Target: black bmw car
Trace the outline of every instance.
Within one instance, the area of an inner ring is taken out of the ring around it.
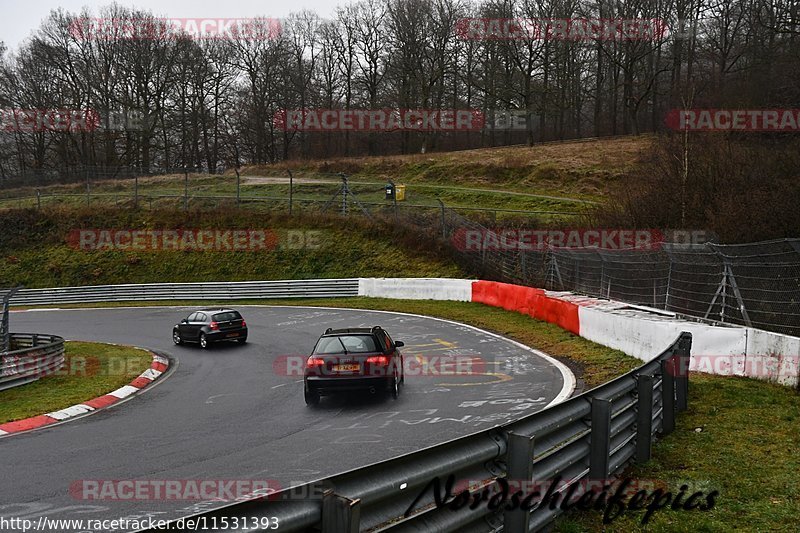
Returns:
[[[400,386],[404,381],[403,368],[404,364],[403,356],[398,349],[405,344],[400,341],[393,341],[387,332],[378,326],[370,328],[329,329],[319,338],[311,356],[307,359],[304,371],[304,392],[305,402],[309,405],[315,405],[319,403],[321,395],[326,395],[341,391],[360,389],[375,392],[387,392],[396,399],[400,392]]]
[[[195,311],[173,327],[173,342],[178,345],[188,342],[196,342],[203,348],[207,348],[212,342],[229,341],[235,341],[243,345],[247,340],[248,332],[246,323],[241,314],[236,310],[224,308],[208,308]]]

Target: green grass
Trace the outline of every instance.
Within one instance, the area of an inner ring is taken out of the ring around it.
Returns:
[[[647,531],[657,532],[714,531],[798,531],[800,508],[800,395],[789,388],[743,378],[695,374],[690,377],[689,411],[678,414],[675,432],[655,444],[651,462],[630,468],[626,475],[635,479],[658,480],[660,486],[675,493],[684,482],[702,491],[720,490],[716,505],[710,512],[657,510],[647,527]],[[624,532],[644,530],[640,524],[643,511],[627,513],[604,528],[599,513],[569,513],[559,520],[557,530],[563,532],[591,531]]]
[[[16,286],[37,287],[162,282],[274,280],[286,279],[399,276],[456,277],[463,275],[454,262],[443,258],[436,242],[406,234],[385,224],[327,218],[308,219],[273,216],[245,211],[163,211],[149,212],[93,208],[89,209],[64,209],[38,212],[33,210],[0,212],[0,226],[6,229],[0,236],[0,286]],[[260,229],[272,231],[278,238],[277,248],[252,251],[158,251],[80,250],[66,243],[71,230],[84,228],[107,229]],[[289,231],[314,230],[317,241],[311,246],[295,247],[288,238]]]
[[[444,186],[414,182],[407,185],[405,202],[399,202],[399,206],[411,205],[438,208],[437,198],[450,207],[490,210],[515,210],[540,213],[537,218],[550,222],[568,220],[585,211],[587,205],[580,200],[519,193],[510,195],[501,190],[494,191],[477,188]],[[233,199],[210,198],[214,196],[236,196],[236,177],[229,175],[221,176],[191,175],[189,189],[190,207],[233,205]],[[183,207],[184,179],[181,175],[156,179],[142,179],[138,190],[140,207]],[[244,208],[288,212],[289,184],[248,184],[246,178],[240,188]],[[337,178],[317,175],[318,183],[296,183],[293,188],[294,210],[309,210],[318,209],[338,192],[340,183],[326,183]],[[90,205],[105,205],[128,206],[133,205],[134,185],[132,180],[107,180],[94,183],[91,190]],[[41,206],[86,206],[85,184],[41,186]],[[384,182],[370,182],[362,179],[351,182],[351,190],[370,211],[377,212],[388,210],[392,204],[384,199]],[[34,187],[3,190],[0,196],[0,208],[32,208],[37,206]],[[248,197],[270,197],[257,200]]]
[[[59,410],[106,394],[129,383],[152,365],[152,357],[149,352],[137,348],[96,343],[70,341],[65,344],[65,365],[56,375],[46,376],[35,382],[0,392],[0,423],[19,420]]]

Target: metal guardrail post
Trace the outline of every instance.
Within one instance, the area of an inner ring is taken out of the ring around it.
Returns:
[[[609,472],[610,435],[611,415],[612,401],[598,398],[593,398],[591,408],[591,423],[589,465],[589,477],[593,480],[603,480],[607,479]]]
[[[661,384],[662,405],[662,433],[666,435],[673,431],[675,426],[675,395],[674,358],[661,361],[662,385]]]
[[[518,434],[511,432],[508,436],[508,448],[506,456],[507,470],[506,480],[512,485],[511,493],[518,489],[526,492],[527,488],[522,483],[532,481],[533,473],[534,437]],[[518,509],[513,510],[506,510],[504,514],[504,530],[511,532],[528,532],[530,523],[530,512]],[[516,488],[515,483],[520,483],[519,489]]]
[[[10,338],[9,313],[10,299],[21,287],[18,287],[8,290],[0,302],[2,306],[0,309],[0,352],[5,352],[10,350]]]
[[[648,461],[651,456],[652,432],[653,398],[653,386],[654,380],[652,375],[646,374],[640,374],[637,378],[637,412],[636,435],[636,461],[642,463]]]
[[[358,533],[360,525],[360,499],[351,499],[335,494],[333,490],[328,490],[323,494],[322,507],[322,522],[321,533]]]
[[[678,343],[675,356],[677,360],[676,363],[677,367],[676,380],[676,407],[678,411],[684,411],[688,409],[689,373],[689,368],[691,357],[691,338],[684,335],[682,335]]]

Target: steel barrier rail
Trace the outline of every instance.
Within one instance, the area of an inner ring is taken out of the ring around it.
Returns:
[[[358,277],[348,279],[320,279],[277,281],[170,283],[110,285],[71,287],[46,289],[22,289],[12,297],[12,305],[46,305],[72,303],[83,303],[127,301],[196,300],[221,300],[244,299],[343,297],[358,296]]]
[[[53,335],[18,333],[11,333],[10,351],[0,354],[0,391],[35,381],[40,378],[60,370],[64,363],[64,338]]]
[[[267,518],[274,517],[280,521],[279,531],[314,531],[324,533],[354,533],[360,531],[425,532],[468,532],[505,531],[513,533],[538,531],[548,525],[562,512],[561,506],[537,505],[529,512],[492,510],[485,504],[463,507],[458,511],[436,506],[430,482],[439,477],[444,488],[447,476],[453,475],[459,481],[470,480],[469,493],[476,496],[485,489],[496,490],[502,481],[542,484],[543,491],[556,476],[563,480],[559,490],[562,495],[574,485],[589,481],[602,482],[617,476],[631,463],[649,461],[653,441],[659,436],[669,434],[674,428],[676,412],[686,410],[688,403],[688,368],[692,337],[684,331],[668,349],[651,361],[607,383],[566,401],[517,421],[382,462],[302,485],[288,488],[265,497],[232,504],[171,522],[167,529],[186,528],[186,518],[210,527],[214,524],[243,524],[242,528],[231,531],[268,531]],[[578,489],[571,502],[581,495]]]

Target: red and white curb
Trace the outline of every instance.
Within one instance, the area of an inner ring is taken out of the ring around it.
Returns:
[[[102,396],[53,412],[21,420],[0,424],[0,437],[10,434],[28,431],[59,422],[107,407],[136,393],[147,387],[162,376],[169,366],[169,360],[164,357],[151,353],[153,359],[150,367],[127,385]]]

